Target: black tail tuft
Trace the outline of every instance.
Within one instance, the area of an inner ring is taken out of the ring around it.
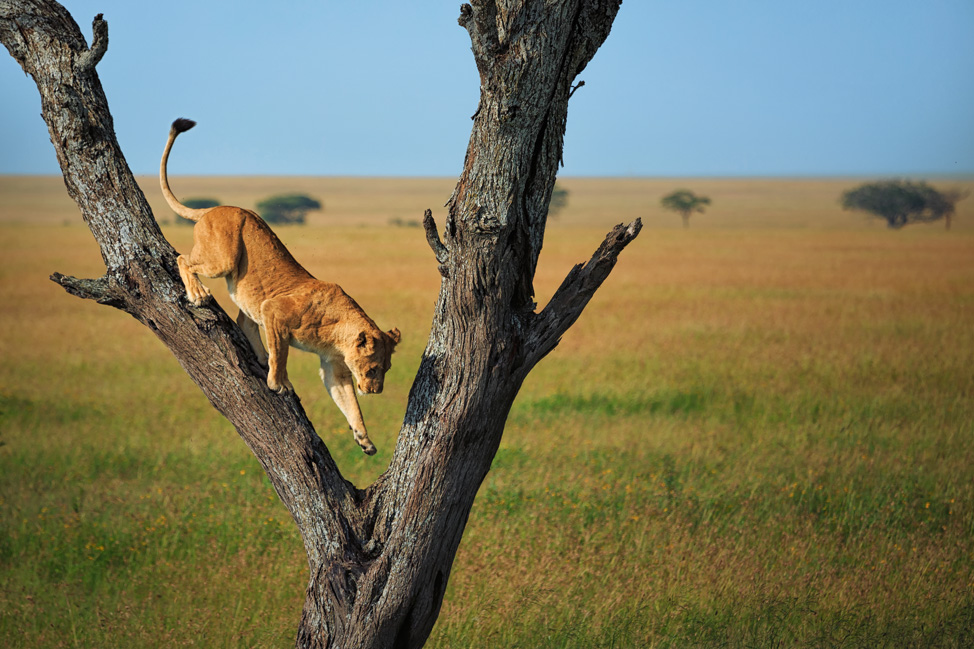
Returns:
[[[196,122],[192,120],[184,118],[177,118],[172,124],[172,132],[176,134],[184,132],[189,130],[195,126]]]

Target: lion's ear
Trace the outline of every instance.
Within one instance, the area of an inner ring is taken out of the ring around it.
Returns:
[[[394,344],[398,344],[401,340],[401,336],[400,332],[398,328],[394,328],[387,333],[391,339]]]
[[[368,341],[368,337],[364,331],[361,331],[357,337],[356,346],[360,348],[365,347]]]

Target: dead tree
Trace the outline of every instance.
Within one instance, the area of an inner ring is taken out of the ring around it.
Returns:
[[[0,39],[38,86],[45,120],[69,191],[100,246],[107,272],[100,278],[80,279],[56,273],[51,277],[71,294],[116,307],[132,315],[157,335],[253,452],[302,533],[311,574],[297,637],[298,647],[422,647],[437,617],[455,555],[473,500],[497,450],[510,407],[527,373],[554,348],[608,275],[621,251],[640,232],[640,221],[612,229],[588,262],[574,267],[544,309],[536,310],[532,282],[542,245],[548,205],[561,157],[569,100],[575,79],[608,35],[620,0],[516,0],[478,1],[461,7],[459,22],[469,33],[481,83],[481,94],[462,173],[451,197],[441,237],[428,210],[424,226],[442,278],[431,329],[389,468],[373,485],[360,489],[345,480],[294,396],[269,392],[264,373],[242,332],[215,302],[196,308],[186,301],[172,248],[163,236],[121,153],[96,67],[108,46],[107,23],[96,16],[90,48],[66,9],[46,0],[0,0]]]

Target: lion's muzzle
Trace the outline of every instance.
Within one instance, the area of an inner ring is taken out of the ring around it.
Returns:
[[[380,394],[383,389],[383,381],[367,380],[357,382],[358,392],[363,395],[368,394]]]

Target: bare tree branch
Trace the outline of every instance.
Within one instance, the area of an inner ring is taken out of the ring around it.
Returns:
[[[470,4],[461,4],[461,14],[457,22],[468,31],[472,42],[475,61],[482,75],[487,71],[489,59],[501,50],[497,24],[497,8],[494,2],[490,0],[475,0]]]
[[[618,0],[566,0],[557,4],[535,0],[478,0],[462,7],[459,22],[468,30],[481,79],[481,95],[461,175],[450,199],[442,240],[430,211],[424,217],[425,235],[443,274],[428,343],[411,390],[402,428],[387,472],[364,491],[345,481],[294,394],[279,395],[266,388],[266,375],[241,331],[215,302],[196,308],[187,302],[175,263],[176,254],[161,232],[119,148],[96,67],[108,49],[107,22],[96,16],[90,49],[72,18],[61,6],[49,0],[0,0],[0,39],[38,85],[44,117],[68,188],[100,247],[106,267],[105,277],[91,280],[52,275],[68,292],[125,310],[151,329],[252,450],[301,532],[309,562],[309,583],[296,641],[299,647],[419,648],[435,623],[471,505],[500,443],[508,412],[526,375],[576,319],[642,225],[639,221],[612,231],[587,264],[575,267],[541,314],[535,314],[532,285],[563,142],[572,82],[607,36],[619,6]]]
[[[574,266],[537,318],[532,322],[529,349],[533,350],[532,359],[535,363],[549,353],[558,343],[562,335],[573,325],[597,290],[607,278],[623,249],[636,238],[642,227],[641,219],[626,225],[620,224],[607,234],[605,239],[587,263]]]
[[[76,61],[76,69],[79,75],[92,73],[95,67],[107,51],[108,43],[108,25],[103,19],[103,14],[97,14],[93,21],[93,35],[94,39],[91,48],[81,54]]]
[[[441,265],[446,264],[449,258],[449,250],[443,245],[436,228],[436,225],[432,215],[432,211],[428,208],[424,214],[424,218],[423,223],[426,235],[427,241],[434,253],[434,256]],[[441,274],[445,270],[441,268]]]
[[[118,291],[114,290],[106,276],[96,279],[80,279],[68,276],[56,272],[51,275],[50,279],[61,286],[69,293],[74,296],[93,300],[101,304],[122,308],[125,303],[124,296],[120,295]]]

